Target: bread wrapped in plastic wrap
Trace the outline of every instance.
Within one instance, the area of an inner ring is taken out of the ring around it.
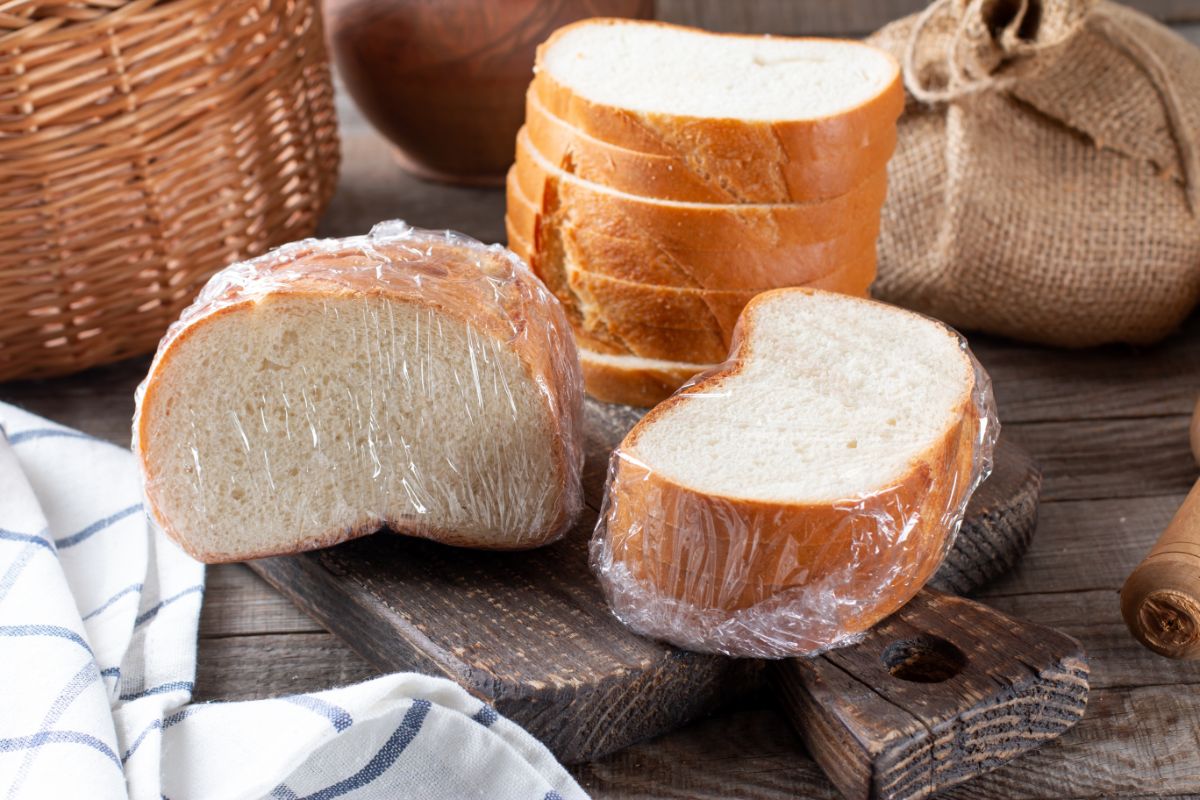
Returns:
[[[759,295],[742,312],[729,360],[695,379],[650,412],[630,432],[611,457],[604,504],[591,546],[592,565],[618,618],[636,631],[693,650],[765,659],[810,655],[851,642],[913,597],[935,572],[952,544],[971,494],[989,472],[998,426],[989,379],[958,334],[935,320],[872,301],[806,289],[783,289]]]
[[[169,329],[137,394],[133,447],[144,479],[147,508],[161,527],[195,557],[211,562],[247,559],[322,547],[386,528],[455,545],[501,549],[535,548],[562,536],[582,507],[582,381],[578,355],[563,310],[522,261],[499,245],[487,246],[457,233],[419,230],[399,222],[378,224],[367,236],[298,242],[220,271]]]

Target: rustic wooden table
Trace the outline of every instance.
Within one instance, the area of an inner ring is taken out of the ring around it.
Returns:
[[[994,380],[1001,420],[1008,435],[1035,455],[1046,471],[1040,523],[1031,549],[1014,573],[985,588],[979,596],[1003,611],[1062,629],[1082,641],[1091,659],[1093,691],[1085,719],[1061,739],[949,794],[964,798],[1071,798],[1200,795],[1200,662],[1173,662],[1148,653],[1128,635],[1119,613],[1117,592],[1124,578],[1162,531],[1198,475],[1188,447],[1188,419],[1200,389],[1200,315],[1173,338],[1152,348],[1113,347],[1072,353],[974,336],[970,341]],[[770,700],[763,697],[599,761],[572,768],[582,785],[597,798],[837,797]],[[326,688],[375,676],[377,671],[272,590],[243,565],[211,567],[200,628],[197,700],[248,699]],[[450,188],[419,183],[396,168],[385,145],[346,108],[341,187],[321,227],[324,235],[360,234],[375,220],[401,218],[419,226],[456,228],[486,241],[503,241],[503,196],[500,190]],[[137,359],[67,378],[0,385],[0,399],[117,443],[128,443],[133,390],[148,361]]]

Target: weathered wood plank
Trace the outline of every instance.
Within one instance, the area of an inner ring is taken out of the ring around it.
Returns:
[[[1171,795],[1195,796],[1200,782],[1197,732],[1200,728],[1200,692],[1180,692],[1174,686],[1093,690],[1086,717],[1062,737],[985,776],[937,796],[962,800],[1020,800],[1161,797]],[[745,798],[749,800],[775,800],[792,797],[840,798],[808,758],[795,750],[797,743],[784,718],[773,710],[751,710],[715,717],[593,763],[574,767],[575,775],[596,800],[656,798]]]
[[[1056,603],[1052,594],[1093,590],[1113,598],[1128,573],[1145,554],[1171,518],[1184,495],[1164,495],[1159,497],[1049,503],[1041,507],[1039,525],[1027,554],[1009,574],[986,586],[974,595],[1020,616],[1060,628],[1058,617],[1033,614],[1004,605],[998,596],[1036,595],[1036,602]],[[323,630],[243,565],[218,565],[208,569],[208,589],[201,621],[201,636],[214,637],[251,633],[311,632]],[[1102,666],[1096,674],[1103,676]]]
[[[134,390],[148,369],[149,357],[140,357],[93,369],[64,378],[8,382],[0,385],[0,400],[13,404],[39,415],[124,447],[130,445],[132,417],[134,409]]]
[[[1200,692],[1168,686],[1128,689],[1094,689],[1086,718],[1062,738],[1006,767],[943,796],[965,798],[1132,797],[1153,789],[1167,793],[1186,793],[1200,790],[1200,758],[1197,754],[1196,731],[1200,730]],[[784,718],[772,711],[725,713],[593,763],[577,766],[573,771],[596,798],[688,797],[725,798],[839,797],[806,754]],[[373,677],[378,673],[328,633],[208,638],[201,642],[197,699],[253,700],[289,692],[312,691]],[[1096,654],[1092,663],[1098,669],[1108,656]],[[1060,786],[1054,783],[1057,774],[1070,781]],[[1033,603],[1046,605],[1048,598],[1039,597]]]
[[[1139,347],[1117,345],[1083,350],[1070,350],[1026,345],[981,335],[970,335],[972,348],[993,379],[1001,419],[1007,423],[1142,417],[1190,413],[1200,392],[1200,314],[1189,319],[1180,333],[1155,346]]]
[[[870,631],[862,642],[809,659],[793,659],[774,664],[773,677],[788,715],[812,755],[847,799],[919,800],[990,771],[1060,735],[1082,717],[1088,694],[1088,665],[1079,642],[1060,632],[1008,616],[974,601],[926,590]]]
[[[1012,571],[974,594],[982,598],[1040,593],[1059,593],[1090,590],[1118,591],[1130,571],[1149,550],[1182,502],[1184,494],[1172,494],[1154,497],[1044,503],[1041,507],[1038,528],[1026,555]]]
[[[947,797],[975,800],[1009,799],[1123,797],[1150,794],[1195,794],[1200,768],[1197,764],[1197,732],[1200,728],[1200,692],[1181,692],[1173,687],[1144,687],[1128,690],[1101,690],[1093,693],[1085,719],[1062,738],[989,775],[951,791]]]
[[[994,451],[992,472],[969,500],[963,522],[954,543],[942,564],[929,583],[930,588],[955,594],[964,594],[989,583],[1010,570],[1024,555],[1036,529],[1042,476],[1040,468],[1025,451],[1016,446],[1002,433]]]
[[[199,643],[195,700],[251,700],[326,689],[366,680],[381,674],[331,634],[320,632],[234,636],[201,639]]]
[[[839,2],[823,0],[695,0],[657,0],[656,13],[659,19],[721,31],[787,34],[858,35],[868,33],[897,18],[918,11],[926,5],[927,0],[858,0]],[[1126,0],[1128,4],[1164,21],[1200,21],[1200,5],[1192,0]]]
[[[199,634],[202,639],[249,634],[268,633],[280,634],[324,632],[323,628],[310,617],[306,615],[243,564],[221,564],[206,568],[206,592],[200,620]]]
[[[728,800],[777,800],[781,798],[812,798],[816,800],[840,800],[841,796],[825,778],[818,766],[804,753],[802,744],[783,716],[771,710],[757,709],[730,713],[695,723],[674,733],[636,746],[599,761],[573,767],[572,773],[595,800]]]
[[[563,761],[576,762],[611,752],[696,718],[755,682],[758,664],[681,651],[633,634],[613,617],[587,564],[587,547],[595,517],[587,511],[574,529],[560,542],[529,552],[475,552],[408,537],[381,535],[352,541],[324,551],[252,562],[252,568],[297,604],[352,645],[365,658],[387,670],[411,670],[448,677],[529,730]]]
[[[1083,645],[1091,665],[1090,683],[1097,688],[1129,687],[1144,684],[1170,684],[1193,687],[1181,690],[1200,694],[1200,662],[1168,659],[1158,656],[1141,645],[1131,636],[1121,616],[1117,592],[1108,589],[1054,594],[1036,594],[986,598],[982,601],[1003,612],[1026,621],[1055,628],[1078,639]]]
[[[1190,419],[1187,415],[1148,418],[1004,424],[1004,434],[1026,449],[1042,467],[1044,475],[1043,503],[1065,500],[1099,499],[1185,494],[1195,482],[1197,469],[1189,448],[1188,429]]]

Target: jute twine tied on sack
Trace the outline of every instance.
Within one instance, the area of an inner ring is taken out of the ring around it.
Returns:
[[[890,186],[880,239],[878,297],[939,317],[959,327],[1057,345],[1084,346],[1108,342],[1154,342],[1176,329],[1200,296],[1200,50],[1141,13],[1110,2],[1087,0],[935,0],[925,11],[887,26],[871,38],[901,61],[908,97],[898,148],[889,167]]]

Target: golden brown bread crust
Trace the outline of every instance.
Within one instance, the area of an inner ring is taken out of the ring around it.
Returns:
[[[894,121],[873,134],[874,138],[863,146],[831,148],[817,159],[776,161],[763,159],[721,158],[699,148],[669,155],[640,152],[599,140],[550,113],[532,88],[527,95],[525,127],[531,143],[547,159],[567,173],[632,194],[678,201],[724,204],[733,203],[794,203],[828,199],[847,193],[886,167],[896,145],[897,128]]]
[[[509,245],[525,259],[558,297],[566,309],[580,341],[599,353],[632,353],[643,357],[693,363],[713,363],[725,359],[737,319],[743,308],[758,292],[665,287],[623,280],[573,267],[580,262],[604,271],[606,262],[570,252],[570,246],[552,235],[543,240],[543,248],[536,253],[508,219]],[[842,269],[811,282],[809,286],[865,297],[874,276],[873,252],[865,263],[848,264]]]
[[[612,486],[616,496],[606,526],[631,534],[613,538],[614,559],[624,564],[635,579],[668,596],[699,608],[730,612],[749,608],[784,592],[820,585],[825,580],[837,581],[838,598],[848,605],[846,616],[837,621],[847,635],[864,631],[908,601],[933,576],[950,543],[949,530],[940,523],[943,510],[969,485],[970,459],[954,460],[974,440],[975,427],[966,417],[970,409],[967,401],[962,420],[913,464],[905,478],[885,492],[841,505],[778,505],[699,494],[677,485],[641,464],[631,448],[632,458],[618,460]],[[908,518],[917,519],[904,546],[892,549],[872,561],[854,555],[885,517],[887,527],[902,531]],[[697,573],[681,567],[678,554],[694,552],[697,547],[705,548],[704,571]],[[713,529],[713,521],[739,520],[739,532],[725,536]],[[746,533],[754,536],[748,547]]]
[[[980,421],[973,391],[963,396],[957,422],[916,459],[898,482],[877,495],[834,503],[772,503],[696,492],[668,478],[637,455],[637,443],[643,431],[692,394],[711,392],[751,360],[755,308],[771,291],[748,305],[739,324],[730,360],[651,410],[629,433],[612,458],[603,519],[592,552],[601,540],[608,595],[618,611],[633,604],[665,602],[671,608],[668,630],[652,631],[677,643],[728,652],[764,646],[750,637],[715,646],[713,628],[749,610],[821,590],[837,593],[837,618],[803,620],[804,607],[790,621],[803,623],[787,632],[796,654],[823,649],[867,629],[908,601],[933,576],[952,540],[946,510],[960,507],[971,489]],[[909,531],[903,544],[879,539],[880,530]],[[863,558],[864,542],[874,542],[874,557]]]
[[[656,359],[663,353],[696,353],[712,361],[723,359],[727,349],[728,332],[720,329],[717,314],[728,316],[730,307],[741,308],[754,293],[721,293],[681,292],[672,289],[621,283],[573,270],[554,290],[563,302],[578,342],[596,352],[612,354],[633,354]],[[510,228],[509,235],[510,248],[529,263],[539,263],[539,257],[529,252],[529,246]],[[607,295],[622,299],[625,314],[611,319],[602,304]]]
[[[581,346],[580,353],[586,390],[589,395],[600,401],[642,407],[651,407],[664,400],[695,375],[712,367],[708,365],[655,366],[651,364],[615,364],[608,361],[596,359],[587,348]]]
[[[875,277],[874,258],[879,226],[879,214],[864,218],[854,230],[829,240],[785,246],[755,247],[752,239],[745,246],[730,250],[706,250],[685,246],[669,247],[657,238],[655,229],[634,232],[633,236],[615,236],[601,232],[591,219],[577,219],[567,210],[544,214],[523,194],[513,168],[507,186],[507,212],[518,235],[529,242],[538,241],[538,228],[544,237],[561,236],[563,249],[576,264],[584,265],[593,273],[653,285],[722,290],[770,289],[790,285],[815,285],[836,290],[840,287],[831,276],[857,264],[864,272],[847,276],[845,292],[857,294],[858,286],[869,286]]]
[[[589,19],[561,28],[539,46],[532,91],[549,113],[600,141],[645,154],[695,159],[699,170],[719,169],[714,159],[735,162],[814,164],[832,158],[837,168],[846,167],[864,157],[857,146],[864,141],[871,152],[894,141],[894,127],[902,111],[905,98],[899,66],[889,55],[894,67],[894,77],[880,93],[867,102],[844,113],[820,119],[765,121],[705,118],[627,110],[587,100],[556,81],[542,66],[545,52],[574,27],[607,22],[621,24],[627,21]],[[642,24],[694,31],[665,23],[646,22]],[[839,153],[849,150],[844,162]],[[797,184],[803,189],[808,181],[802,180]]]
[[[608,195],[571,178],[550,175],[519,150],[520,159],[508,176],[508,196],[514,240],[530,235],[523,253],[536,273],[564,305],[580,339],[597,352],[628,353],[665,360],[701,363],[721,359],[736,317],[755,289],[803,284],[863,296],[875,276],[873,235],[886,189],[886,172],[851,194],[823,203],[787,206],[664,205],[648,199]],[[769,270],[739,272],[745,283],[729,277],[728,266],[711,259],[703,283],[738,287],[714,290],[647,288],[648,280],[623,281],[611,275],[639,276],[640,267],[661,264],[650,254],[686,251],[682,257],[668,256],[666,266],[688,264],[686,252],[743,253],[737,267],[772,264]],[[821,245],[840,236],[851,242],[863,235],[867,254],[857,263],[831,262]],[[678,329],[721,332],[722,339],[678,334]],[[807,248],[815,261],[784,257]],[[830,224],[824,238],[804,225]],[[591,253],[582,250],[581,243],[614,249]],[[530,200],[520,175],[541,200]],[[581,229],[589,232],[582,241],[573,234]]]
[[[522,195],[543,215],[561,213],[607,235],[636,240],[646,238],[667,249],[735,251],[754,247],[773,253],[778,249],[825,242],[862,230],[863,221],[877,219],[886,196],[887,171],[875,172],[850,192],[828,200],[801,204],[764,204],[730,205],[674,203],[612,191],[557,170],[554,175],[540,166],[525,146],[524,137],[519,136],[514,174]]]
[[[386,228],[379,237],[299,242],[227,268],[215,276],[164,337],[139,392],[134,422],[133,450],[144,478],[147,510],[164,531],[194,558],[211,563],[286,554],[333,545],[387,527],[397,532],[455,545],[501,549],[494,541],[481,541],[414,523],[413,519],[381,520],[360,519],[318,538],[296,543],[294,549],[231,555],[197,550],[161,511],[157,496],[160,487],[149,427],[157,413],[159,387],[181,344],[224,316],[248,312],[266,297],[306,297],[318,301],[339,297],[376,297],[423,306],[507,343],[516,353],[546,404],[553,458],[564,483],[555,515],[543,531],[523,531],[518,549],[540,546],[561,537],[581,508],[582,426],[581,368],[570,328],[560,306],[514,257],[497,246],[486,248],[472,242],[469,254],[437,234],[409,229],[395,242]],[[379,255],[392,261],[378,271],[354,268],[377,263]],[[424,278],[417,286],[410,277],[417,272]],[[491,279],[480,280],[481,268]]]

